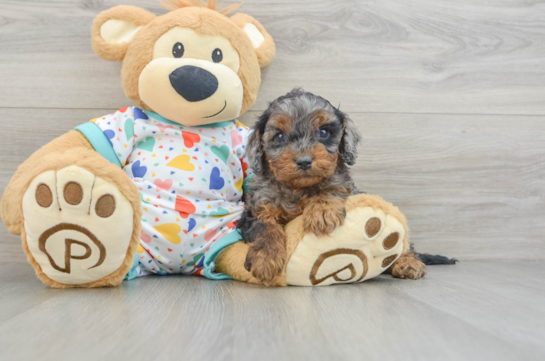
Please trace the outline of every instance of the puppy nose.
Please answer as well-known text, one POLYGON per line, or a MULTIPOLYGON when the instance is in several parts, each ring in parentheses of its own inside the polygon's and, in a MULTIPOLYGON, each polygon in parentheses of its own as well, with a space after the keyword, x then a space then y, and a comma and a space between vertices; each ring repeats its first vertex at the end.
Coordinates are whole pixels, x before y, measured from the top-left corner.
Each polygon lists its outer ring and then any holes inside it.
POLYGON ((296 159, 297 168, 301 170, 307 170, 311 168, 313 160, 313 158, 309 156, 305 156, 307 157, 300 157, 296 159))
POLYGON ((210 72, 202 68, 190 65, 185 65, 173 71, 169 76, 170 82, 175 91, 185 99, 190 102, 197 102, 208 98, 216 92, 219 84, 217 78, 210 72))

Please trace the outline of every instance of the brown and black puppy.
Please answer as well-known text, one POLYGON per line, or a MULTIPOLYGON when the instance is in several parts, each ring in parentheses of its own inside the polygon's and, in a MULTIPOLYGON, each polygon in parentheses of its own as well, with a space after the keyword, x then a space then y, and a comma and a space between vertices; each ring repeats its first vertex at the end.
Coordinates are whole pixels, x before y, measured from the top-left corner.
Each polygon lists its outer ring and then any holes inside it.
POLYGON ((245 266, 257 278, 266 284, 282 271, 286 258, 284 226, 299 215, 304 217, 305 231, 318 235, 328 234, 345 222, 345 201, 348 196, 358 193, 347 167, 355 163, 357 147, 360 137, 353 123, 347 116, 324 99, 300 89, 295 89, 289 93, 275 100, 260 117, 248 142, 247 152, 254 177, 246 201, 246 210, 239 224, 244 240, 251 244, 245 266))
MULTIPOLYGON (((246 209, 238 225, 244 239, 250 246, 244 267, 267 286, 283 269, 286 258, 284 225, 303 214, 305 231, 318 235, 328 234, 345 222, 345 201, 351 195, 361 193, 356 188, 347 167, 355 163, 360 136, 352 121, 346 115, 323 98, 299 89, 295 89, 288 94, 273 101, 259 119, 248 141, 247 152, 251 169, 255 174, 246 198, 246 209)), ((401 256, 386 272, 398 278, 421 279, 426 273, 426 264, 454 264, 456 260, 440 256, 415 253, 412 249, 401 256)))

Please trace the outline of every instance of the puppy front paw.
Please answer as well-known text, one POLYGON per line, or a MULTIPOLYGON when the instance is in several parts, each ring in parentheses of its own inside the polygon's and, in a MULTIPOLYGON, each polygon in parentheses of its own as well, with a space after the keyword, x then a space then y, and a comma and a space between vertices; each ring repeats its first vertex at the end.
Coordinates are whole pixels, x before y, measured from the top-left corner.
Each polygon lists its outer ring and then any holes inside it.
POLYGON ((244 267, 248 271, 265 286, 271 286, 274 280, 283 270, 286 259, 286 252, 285 247, 274 250, 266 244, 265 244, 259 242, 250 244, 244 267))
POLYGON ((344 203, 336 202, 332 203, 311 203, 303 210, 303 220, 305 233, 313 233, 317 236, 323 234, 329 235, 338 227, 344 224, 344 221, 346 217, 346 211, 344 207, 344 203))
POLYGON ((418 280, 424 277, 427 273, 427 269, 426 265, 416 258, 411 252, 407 254, 402 256, 393 264, 391 272, 393 277, 405 279, 418 280))

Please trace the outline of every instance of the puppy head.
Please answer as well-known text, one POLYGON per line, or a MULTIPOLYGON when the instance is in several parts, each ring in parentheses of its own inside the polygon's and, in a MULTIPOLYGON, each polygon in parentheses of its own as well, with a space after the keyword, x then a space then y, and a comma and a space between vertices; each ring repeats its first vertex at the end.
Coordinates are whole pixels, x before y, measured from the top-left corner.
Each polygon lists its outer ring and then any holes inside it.
POLYGON ((249 155, 251 168, 257 174, 270 171, 278 181, 291 188, 305 188, 319 183, 333 175, 339 164, 354 165, 356 157, 357 147, 360 136, 352 121, 343 113, 332 105, 325 99, 299 89, 295 90, 273 101, 268 108, 261 116, 249 140, 247 151, 249 155))

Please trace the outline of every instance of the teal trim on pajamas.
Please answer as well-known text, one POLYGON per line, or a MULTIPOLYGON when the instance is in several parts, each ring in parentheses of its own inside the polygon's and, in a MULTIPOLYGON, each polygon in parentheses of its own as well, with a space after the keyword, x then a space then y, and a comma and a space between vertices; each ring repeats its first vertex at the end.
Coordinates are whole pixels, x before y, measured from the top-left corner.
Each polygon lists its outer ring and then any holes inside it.
POLYGON ((253 173, 250 173, 245 179, 244 177, 243 184, 243 193, 245 193, 249 192, 250 188, 251 188, 250 184, 253 179, 253 173))
POLYGON ((134 257, 132 266, 128 273, 125 277, 124 280, 131 280, 137 277, 138 273, 137 269, 136 269, 139 263, 138 253, 135 253, 135 257, 134 257))
POLYGON ((203 265, 204 267, 202 274, 209 279, 216 280, 232 280, 233 278, 225 274, 215 272, 215 262, 220 253, 226 248, 231 245, 242 240, 242 237, 238 230, 237 230, 224 236, 217 241, 211 246, 209 251, 206 253, 203 265))
POLYGON ((122 169, 122 165, 113 148, 109 140, 106 136, 102 131, 99 126, 91 122, 90 122, 77 126, 75 129, 83 134, 88 140, 96 151, 100 154, 107 160, 113 164, 118 166, 122 169))

